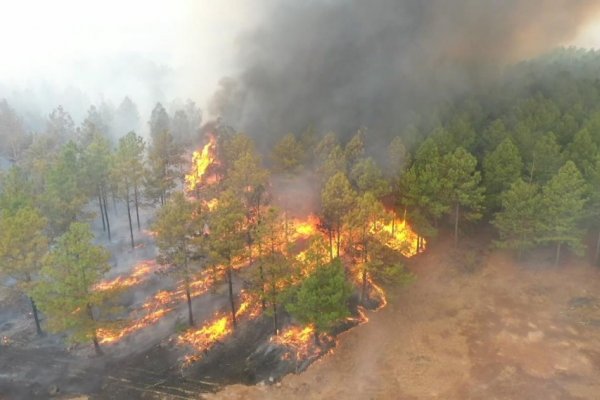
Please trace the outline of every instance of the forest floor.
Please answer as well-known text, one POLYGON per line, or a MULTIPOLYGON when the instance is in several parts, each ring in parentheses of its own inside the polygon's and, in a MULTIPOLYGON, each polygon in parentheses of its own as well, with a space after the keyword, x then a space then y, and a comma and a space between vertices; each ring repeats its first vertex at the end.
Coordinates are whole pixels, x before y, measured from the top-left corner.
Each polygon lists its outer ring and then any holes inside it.
POLYGON ((518 266, 509 255, 497 251, 484 253, 477 264, 468 268, 464 266, 468 257, 448 244, 438 244, 434 248, 411 260, 409 267, 418 277, 409 287, 389 289, 389 304, 382 310, 369 313, 369 322, 342 334, 334 351, 314 364, 303 374, 286 376, 281 383, 271 386, 254 386, 232 385, 215 394, 205 396, 211 399, 237 400, 268 399, 407 399, 547 399, 597 399, 600 392, 600 270, 583 261, 565 260, 560 267, 552 267, 551 255, 540 255, 518 266))

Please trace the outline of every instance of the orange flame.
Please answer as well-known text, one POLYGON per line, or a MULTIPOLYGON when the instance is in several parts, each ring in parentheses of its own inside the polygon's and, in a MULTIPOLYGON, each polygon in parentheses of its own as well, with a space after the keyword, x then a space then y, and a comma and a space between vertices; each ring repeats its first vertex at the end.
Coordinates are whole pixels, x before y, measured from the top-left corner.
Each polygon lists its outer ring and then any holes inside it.
MULTIPOLYGON (((417 254, 417 250, 412 244, 416 242, 417 238, 417 235, 406 222, 406 221, 394 218, 390 221, 378 221, 376 224, 376 229, 379 229, 387 234, 389 238, 385 244, 392 249, 398 251, 407 257, 411 257, 417 254)), ((375 229, 371 229, 372 233, 375 229)))
POLYGON ((136 265, 131 275, 124 277, 125 276, 120 276, 108 281, 102 281, 94 286, 94 290, 103 291, 119 288, 124 288, 136 285, 140 283, 148 277, 152 271, 155 264, 155 260, 147 260, 136 265))
POLYGON ((192 191, 203 182, 203 178, 209 166, 214 163, 215 159, 214 153, 216 146, 216 141, 215 136, 209 135, 209 142, 203 147, 201 151, 193 151, 192 157, 193 171, 185 176, 186 187, 188 191, 192 191))

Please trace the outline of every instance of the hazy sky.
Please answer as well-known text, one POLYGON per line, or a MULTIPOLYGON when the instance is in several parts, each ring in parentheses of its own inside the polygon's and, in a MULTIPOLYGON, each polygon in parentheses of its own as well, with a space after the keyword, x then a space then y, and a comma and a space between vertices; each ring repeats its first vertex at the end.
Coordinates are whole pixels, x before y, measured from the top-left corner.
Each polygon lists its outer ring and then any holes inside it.
POLYGON ((170 68, 169 85, 179 95, 203 100, 211 95, 220 77, 231 72, 234 67, 232 60, 235 41, 240 31, 251 24, 256 14, 251 1, 237 0, 172 0, 168 1, 148 0, 108 0, 98 1, 76 0, 0 0, 0 47, 2 54, 0 65, 0 83, 24 85, 31 84, 41 79, 52 85, 65 86, 71 84, 90 92, 101 91, 108 96, 123 90, 122 81, 135 80, 140 68, 151 75, 148 69, 170 68), (112 78, 117 79, 119 88, 110 88, 112 78))
MULTIPOLYGON (((236 67, 233 63, 236 39, 241 31, 253 26, 264 1, 238 0, 109 0, 97 1, 75 0, 0 0, 0 47, 2 54, 0 65, 0 85, 36 85, 40 80, 59 87, 76 86, 95 97, 100 93, 109 98, 121 98, 126 90, 134 92, 155 74, 167 80, 156 84, 166 91, 165 96, 190 97, 204 103, 211 95, 221 77, 232 73, 236 67)), ((574 43, 588 47, 600 47, 600 23, 585 29, 574 43)))

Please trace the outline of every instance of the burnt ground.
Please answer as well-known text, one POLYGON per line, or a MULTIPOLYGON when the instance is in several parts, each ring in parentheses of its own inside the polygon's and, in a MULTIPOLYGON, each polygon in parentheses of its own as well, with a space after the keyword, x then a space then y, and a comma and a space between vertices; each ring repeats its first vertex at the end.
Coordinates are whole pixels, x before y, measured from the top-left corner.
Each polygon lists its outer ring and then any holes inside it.
MULTIPOLYGON (((174 344, 173 335, 181 321, 185 321, 185 304, 153 329, 146 330, 106 349, 107 356, 98 358, 91 354, 91 345, 66 349, 61 337, 49 335, 36 339, 26 300, 0 294, 0 339, 8 333, 8 342, 0 341, 0 399, 179 399, 202 398, 231 399, 476 399, 596 399, 600 390, 600 270, 578 259, 567 260, 559 267, 551 267, 552 253, 541 253, 519 265, 506 253, 481 251, 482 245, 475 245, 469 250, 454 251, 450 245, 441 243, 409 261, 408 266, 418 277, 414 284, 403 288, 387 288, 389 304, 382 310, 368 313, 369 322, 341 334, 335 349, 300 374, 287 376, 273 386, 261 384, 270 377, 306 368, 280 363, 280 354, 265 342, 270 334, 270 321, 266 319, 247 323, 232 339, 218 344, 198 363, 183 369, 181 360, 187 351, 174 344), (241 383, 260 383, 251 387, 235 383, 241 383)), ((227 304, 223 290, 194 300, 195 314, 199 322, 227 304)))
POLYGON ((427 252, 411 260, 409 267, 418 277, 411 286, 400 289, 388 288, 389 304, 385 309, 368 314, 370 321, 342 334, 333 353, 324 357, 301 374, 286 376, 279 385, 231 386, 207 398, 228 400, 279 399, 458 399, 564 399, 569 400, 598 399, 600 395, 600 269, 578 259, 565 259, 560 267, 551 267, 552 252, 537 254, 519 265, 508 254, 496 251, 483 253, 476 258, 464 251, 454 252, 449 244, 438 244, 427 252))
MULTIPOLYGON (((200 394, 217 390, 228 384, 240 382, 250 384, 271 379, 278 379, 289 372, 304 370, 310 363, 304 360, 301 364, 282 361, 282 349, 269 343, 272 327, 270 319, 265 318, 244 322, 233 336, 213 347, 200 361, 184 368, 184 358, 191 350, 176 344, 177 332, 186 327, 187 309, 184 302, 158 322, 111 345, 103 345, 105 356, 95 357, 91 344, 68 346, 63 335, 47 334, 41 338, 36 336, 29 302, 24 296, 8 288, 0 286, 0 399, 28 399, 69 398, 80 395, 94 399, 180 399, 199 398, 200 394)), ((102 226, 96 220, 95 225, 99 242, 111 249, 113 269, 107 275, 108 279, 127 273, 140 261, 152 259, 155 253, 152 237, 146 232, 136 233, 136 248, 131 250, 127 229, 116 229, 110 242, 101 233, 102 226)), ((121 297, 121 304, 130 311, 138 308, 158 290, 171 290, 177 285, 170 276, 159 273, 150 275, 143 284, 132 287, 121 297)), ((226 311, 228 307, 226 285, 222 285, 193 300, 194 318, 199 326, 219 311, 226 311)), ((243 275, 235 280, 234 289, 237 294, 243 285, 243 275)), ((144 210, 144 225, 148 226, 151 212, 144 210)), ((289 321, 280 320, 282 326, 289 321)))

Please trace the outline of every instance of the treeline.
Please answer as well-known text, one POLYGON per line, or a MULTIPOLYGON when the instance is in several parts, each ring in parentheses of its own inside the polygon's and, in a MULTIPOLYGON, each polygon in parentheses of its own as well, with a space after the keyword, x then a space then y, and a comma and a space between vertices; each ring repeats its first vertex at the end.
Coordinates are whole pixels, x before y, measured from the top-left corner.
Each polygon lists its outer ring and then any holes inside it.
MULTIPOLYGON (((96 332, 111 319, 105 314, 107 310, 115 311, 110 293, 94 291, 94 287, 110 268, 108 251, 96 244, 89 223, 98 215, 109 242, 111 238, 111 223, 117 204, 124 204, 127 212, 131 248, 135 247, 135 237, 142 228, 139 207, 162 204, 183 178, 184 170, 183 150, 200 136, 201 113, 191 102, 171 118, 161 104, 156 104, 149 122, 150 142, 133 131, 125 132, 119 140, 113 141, 108 134, 108 120, 93 105, 81 126, 76 127, 67 111, 60 106, 50 114, 45 132, 29 133, 24 130, 22 120, 3 100, 0 104, 0 155, 9 160, 10 167, 0 172, 0 272, 2 279, 13 278, 13 286, 29 296, 38 333, 43 334, 37 305, 49 316, 48 326, 51 330, 68 332, 73 340, 92 340, 100 353, 96 332)), ((134 121, 138 117, 135 105, 127 97, 119 108, 122 123, 134 121)))

